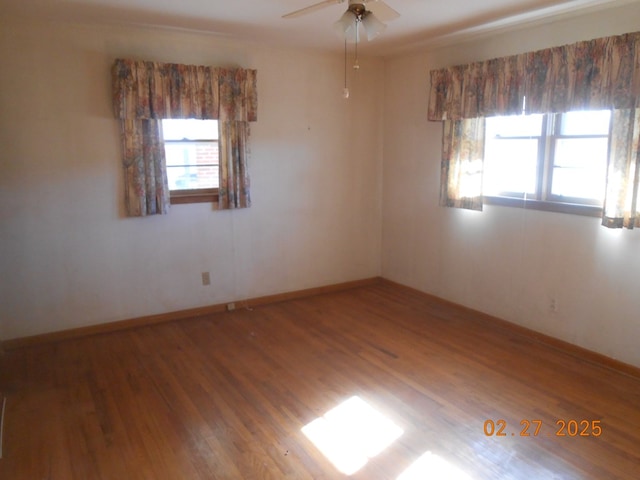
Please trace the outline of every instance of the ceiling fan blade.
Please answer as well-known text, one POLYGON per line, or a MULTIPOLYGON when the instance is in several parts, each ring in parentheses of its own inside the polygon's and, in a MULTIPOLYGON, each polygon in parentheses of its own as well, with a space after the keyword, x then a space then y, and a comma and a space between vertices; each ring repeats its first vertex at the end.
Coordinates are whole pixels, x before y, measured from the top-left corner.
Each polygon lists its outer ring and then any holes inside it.
POLYGON ((325 0, 309 6, 289 13, 282 16, 282 18, 295 18, 306 14, 311 13, 324 8, 331 5, 336 4, 344 3, 345 0, 325 0))
POLYGON ((382 0, 370 0, 366 2, 366 8, 372 12, 380 20, 384 22, 393 20, 399 17, 400 13, 395 10, 382 0))

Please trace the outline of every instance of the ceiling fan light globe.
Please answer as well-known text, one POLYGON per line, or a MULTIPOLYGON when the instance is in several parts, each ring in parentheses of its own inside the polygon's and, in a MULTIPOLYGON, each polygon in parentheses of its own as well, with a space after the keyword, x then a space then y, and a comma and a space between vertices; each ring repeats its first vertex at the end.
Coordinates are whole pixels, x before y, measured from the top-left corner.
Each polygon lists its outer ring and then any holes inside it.
POLYGON ((333 26, 334 31, 342 38, 349 35, 349 31, 356 29, 356 17, 354 13, 350 11, 346 11, 341 17, 341 18, 334 23, 333 26))
POLYGON ((367 39, 371 41, 386 29, 386 25, 379 20, 373 13, 368 12, 366 16, 364 16, 361 22, 366 33, 367 39))

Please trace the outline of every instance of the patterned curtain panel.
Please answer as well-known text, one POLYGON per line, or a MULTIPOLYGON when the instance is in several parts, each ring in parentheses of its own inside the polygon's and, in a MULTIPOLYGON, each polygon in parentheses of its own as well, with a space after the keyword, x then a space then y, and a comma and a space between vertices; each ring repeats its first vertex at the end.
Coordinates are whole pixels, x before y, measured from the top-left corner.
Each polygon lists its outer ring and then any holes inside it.
POLYGON ((142 216, 167 213, 169 206, 169 190, 165 165, 165 156, 160 124, 160 120, 138 119, 122 119, 121 124, 121 136, 123 148, 123 163, 125 175, 125 205, 128 216, 142 216))
MULTIPOLYGON (((638 199, 638 159, 639 141, 637 116, 640 105, 640 31, 618 36, 601 38, 548 49, 430 71, 431 85, 428 113, 429 121, 456 121, 500 115, 565 112, 575 110, 609 109, 613 111, 612 135, 610 149, 603 226, 632 228, 639 223, 636 211, 638 199)), ((466 148, 467 140, 443 142, 443 172, 448 172, 447 185, 442 187, 453 199, 449 198, 442 204, 469 208, 466 197, 456 198, 457 192, 466 192, 466 187, 455 182, 466 181, 464 175, 459 175, 459 167, 444 165, 454 159, 466 157, 467 152, 447 152, 447 148, 466 148)), ((465 128, 454 129, 454 135, 463 134, 465 128)), ((445 127, 445 132, 452 129, 445 127)))
POLYGON ((443 159, 441 166, 441 180, 440 205, 475 210, 482 210, 482 171, 484 148, 484 128, 485 122, 483 118, 473 118, 475 119, 450 120, 444 121, 443 143, 442 147, 443 159))
POLYGON ((226 209, 245 208, 251 206, 250 191, 250 182, 247 167, 248 148, 247 143, 249 132, 249 123, 241 121, 222 121, 220 125, 219 163, 221 172, 220 177, 218 209, 226 209))
POLYGON ((613 110, 612 131, 611 142, 609 148, 609 159, 605 200, 603 210, 603 225, 612 228, 627 228, 631 229, 640 225, 640 216, 638 211, 640 166, 640 108, 613 110))
POLYGON ((220 101, 218 118, 222 121, 234 121, 253 122, 257 121, 257 70, 233 69, 217 68, 215 69, 219 83, 219 97, 220 101))
POLYGON ((607 37, 528 53, 430 71, 431 85, 428 114, 429 120, 438 121, 522 113, 526 98, 526 114, 562 112, 587 109, 624 109, 640 107, 640 32, 613 37, 607 37))
POLYGON ((257 121, 257 72, 253 70, 222 68, 118 59, 113 66, 114 109, 117 118, 137 118, 176 119, 185 118, 208 119, 230 119, 249 122, 257 121))
POLYGON ((220 185, 239 185, 233 189, 231 202, 226 192, 218 208, 237 208, 249 206, 249 178, 246 166, 247 160, 248 122, 257 121, 257 72, 253 70, 186 65, 119 59, 113 65, 113 99, 115 114, 122 124, 123 161, 128 185, 125 200, 127 212, 131 217, 167 213, 169 202, 169 190, 166 183, 166 167, 162 142, 157 132, 149 135, 152 123, 158 131, 160 119, 212 119, 224 122, 245 123, 243 127, 221 128, 221 136, 234 135, 220 140, 221 145, 235 146, 226 152, 220 151, 232 166, 220 167, 220 185), (164 186, 160 189, 157 172, 162 172, 164 186), (155 205, 151 205, 149 198, 159 198, 155 205), (141 152, 154 152, 145 157, 141 152))

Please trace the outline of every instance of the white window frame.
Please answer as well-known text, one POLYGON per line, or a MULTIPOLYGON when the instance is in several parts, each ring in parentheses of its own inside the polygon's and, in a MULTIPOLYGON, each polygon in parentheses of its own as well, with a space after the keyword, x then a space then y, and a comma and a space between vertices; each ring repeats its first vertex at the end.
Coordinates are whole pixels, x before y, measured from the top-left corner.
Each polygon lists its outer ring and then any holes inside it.
MULTIPOLYGON (((507 137, 511 139, 538 139, 538 152, 536 168, 535 192, 531 195, 526 195, 510 192, 503 192, 492 195, 483 195, 484 202, 488 204, 525 208, 598 217, 602 216, 602 202, 589 199, 566 197, 552 194, 552 177, 555 164, 555 150, 556 140, 566 138, 600 138, 607 137, 610 142, 611 132, 610 127, 607 135, 562 135, 560 129, 563 113, 543 114, 541 131, 539 136, 515 137, 507 137)), ((602 179, 603 188, 606 182, 606 174, 602 179)))
MULTIPOLYGON (((209 203, 218 201, 218 186, 211 188, 179 189, 170 189, 170 204, 201 203, 209 203)), ((217 123, 218 135, 216 139, 208 139, 188 138, 163 140, 165 145, 168 144, 191 144, 214 143, 218 145, 218 153, 219 151, 219 123, 217 123)), ((167 171, 174 167, 166 165, 167 171)), ((163 127, 163 139, 164 137, 164 125, 163 127)), ((215 164, 211 164, 213 167, 215 164)))

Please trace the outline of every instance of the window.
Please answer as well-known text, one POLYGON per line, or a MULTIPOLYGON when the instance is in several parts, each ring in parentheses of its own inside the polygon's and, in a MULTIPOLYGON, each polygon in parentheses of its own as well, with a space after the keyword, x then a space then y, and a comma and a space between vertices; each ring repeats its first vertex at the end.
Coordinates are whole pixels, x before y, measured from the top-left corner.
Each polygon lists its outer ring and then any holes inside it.
POLYGON ((219 183, 218 121, 214 120, 178 119, 164 119, 162 123, 165 151, 167 173, 171 204, 184 203, 211 202, 216 200, 219 183))
POLYGON ((486 119, 483 194, 488 203, 498 204, 590 215, 600 215, 605 192, 605 188, 610 125, 610 110, 600 111, 577 111, 559 114, 494 117, 486 119))

